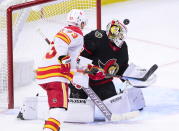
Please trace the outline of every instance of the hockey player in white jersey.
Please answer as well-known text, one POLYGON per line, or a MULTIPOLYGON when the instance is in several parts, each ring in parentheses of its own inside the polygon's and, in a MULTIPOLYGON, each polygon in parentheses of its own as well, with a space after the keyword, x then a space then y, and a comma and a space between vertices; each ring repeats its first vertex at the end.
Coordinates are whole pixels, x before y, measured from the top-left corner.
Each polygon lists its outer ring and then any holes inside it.
POLYGON ((71 69, 76 67, 76 60, 83 45, 83 35, 82 30, 85 26, 87 20, 85 14, 82 10, 74 9, 69 12, 67 19, 68 24, 69 25, 63 28, 54 36, 54 40, 50 43, 51 48, 50 48, 49 52, 46 53, 43 59, 41 64, 36 71, 36 78, 37 82, 42 88, 46 90, 48 98, 49 110, 49 116, 44 125, 44 131, 59 131, 61 128, 62 123, 64 118, 65 118, 66 111, 68 108, 68 83, 72 80, 74 72, 71 72, 71 69))

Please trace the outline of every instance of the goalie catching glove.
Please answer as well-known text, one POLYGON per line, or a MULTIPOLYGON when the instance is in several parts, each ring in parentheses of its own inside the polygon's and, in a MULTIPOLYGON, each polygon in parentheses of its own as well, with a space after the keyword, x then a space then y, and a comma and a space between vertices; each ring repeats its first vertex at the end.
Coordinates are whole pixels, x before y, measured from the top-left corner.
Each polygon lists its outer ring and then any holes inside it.
POLYGON ((90 78, 94 80, 100 80, 104 79, 106 75, 105 74, 103 69, 97 66, 93 65, 89 64, 91 65, 88 65, 88 70, 89 74, 88 72, 89 79, 90 78))

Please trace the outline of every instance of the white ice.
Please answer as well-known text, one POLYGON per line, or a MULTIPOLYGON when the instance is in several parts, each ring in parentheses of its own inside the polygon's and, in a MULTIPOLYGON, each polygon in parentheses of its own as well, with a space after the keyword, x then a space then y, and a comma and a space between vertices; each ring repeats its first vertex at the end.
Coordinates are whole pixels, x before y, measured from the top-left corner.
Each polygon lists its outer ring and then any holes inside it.
MULTIPOLYGON (((155 63, 159 65, 159 68, 156 73, 157 75, 157 82, 150 87, 143 89, 144 96, 146 101, 146 106, 137 118, 127 121, 115 123, 111 123, 103 124, 105 123, 80 125, 76 124, 69 124, 65 123, 63 131, 109 131, 170 131, 179 131, 179 80, 178 82, 179 74, 179 36, 179 0, 130 0, 130 1, 108 5, 102 7, 102 25, 104 30, 106 23, 112 19, 112 18, 121 19, 127 18, 130 19, 130 23, 128 26, 128 35, 127 42, 129 50, 130 61, 136 64, 147 68, 155 63)), ((43 121, 39 120, 34 120, 22 121, 16 119, 17 110, 8 110, 4 111, 0 111, 0 131, 42 131, 43 121)), ((32 86, 28 86, 15 90, 16 107, 18 107, 18 103, 20 103, 19 95, 34 95, 34 90, 40 90, 35 84, 32 86)), ((32 44, 27 46, 33 46, 32 44)))

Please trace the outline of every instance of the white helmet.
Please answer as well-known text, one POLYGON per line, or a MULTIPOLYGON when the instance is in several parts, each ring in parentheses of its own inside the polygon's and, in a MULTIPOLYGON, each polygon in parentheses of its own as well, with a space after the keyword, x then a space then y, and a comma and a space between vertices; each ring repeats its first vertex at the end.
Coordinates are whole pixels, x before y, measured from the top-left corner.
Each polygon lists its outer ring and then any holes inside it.
POLYGON ((87 19, 85 15, 84 11, 77 9, 73 9, 68 13, 67 20, 67 21, 69 25, 79 26, 77 27, 84 28, 82 27, 81 27, 81 23, 84 23, 86 26, 87 20, 87 19))
POLYGON ((109 39, 114 42, 116 46, 121 47, 123 43, 125 38, 126 38, 127 34, 127 27, 123 24, 118 21, 120 20, 114 20, 110 21, 107 25, 106 29, 106 33, 109 39))

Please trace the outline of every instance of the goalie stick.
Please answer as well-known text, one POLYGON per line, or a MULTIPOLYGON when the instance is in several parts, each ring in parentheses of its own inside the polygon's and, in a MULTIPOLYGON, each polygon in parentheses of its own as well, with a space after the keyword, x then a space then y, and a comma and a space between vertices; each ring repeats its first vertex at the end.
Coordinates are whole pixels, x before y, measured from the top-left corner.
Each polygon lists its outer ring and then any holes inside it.
MULTIPOLYGON (((156 64, 154 64, 154 65, 150 67, 150 69, 146 72, 145 73, 144 75, 143 73, 143 77, 136 77, 122 76, 107 74, 106 75, 106 76, 113 77, 115 77, 120 78, 120 77, 125 80, 132 79, 138 80, 141 81, 147 81, 152 74, 158 69, 158 65, 156 64)), ((85 71, 86 73, 90 73, 91 72, 85 71)), ((94 70, 93 72, 95 72, 94 70)))
POLYGON ((158 69, 158 65, 156 64, 154 64, 154 65, 150 67, 150 69, 143 75, 145 76, 138 78, 140 77, 136 78, 138 77, 131 77, 123 76, 121 77, 125 79, 125 80, 129 79, 133 79, 143 81, 149 80, 147 79, 158 69))
MULTIPOLYGON (((146 72, 145 73, 143 76, 144 77, 135 77, 121 76, 123 77, 116 75, 106 74, 106 76, 113 77, 115 77, 120 78, 120 77, 125 80, 132 79, 143 81, 147 81, 152 74, 158 69, 158 65, 154 64, 154 65, 150 67, 150 69, 146 72)), ((77 70, 77 72, 80 72, 90 74, 95 74, 98 70, 87 71, 85 70, 77 70)))

